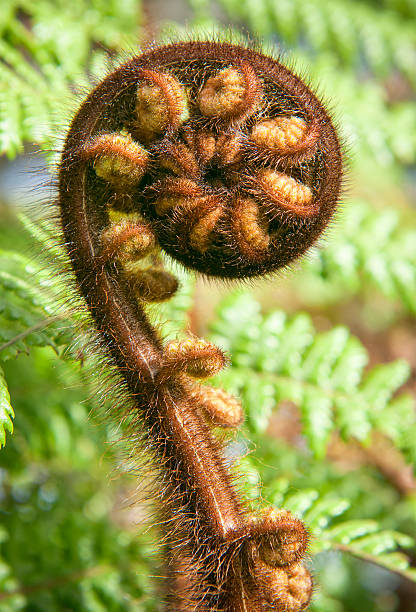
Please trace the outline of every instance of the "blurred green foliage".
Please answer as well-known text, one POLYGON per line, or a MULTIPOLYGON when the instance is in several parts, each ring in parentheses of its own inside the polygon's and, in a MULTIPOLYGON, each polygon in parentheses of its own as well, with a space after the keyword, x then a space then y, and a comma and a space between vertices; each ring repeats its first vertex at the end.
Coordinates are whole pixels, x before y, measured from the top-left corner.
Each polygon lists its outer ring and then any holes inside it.
MULTIPOLYGON (((227 27, 261 41, 267 52, 278 49, 330 102, 349 151, 349 183, 351 191, 327 240, 287 279, 278 279, 286 308, 269 307, 270 293, 258 302, 245 290, 225 296, 210 324, 211 338, 232 354, 232 364, 215 382, 243 398, 247 418, 241 432, 229 442, 229 450, 241 456, 232 468, 242 475, 241 488, 254 507, 267 503, 292 509, 313 531, 311 564, 320 586, 311 608, 316 612, 408 612, 415 575, 416 500, 413 467, 416 457, 416 428, 410 364, 402 359, 380 363, 380 356, 356 337, 370 328, 386 338, 397 323, 413 331, 416 306, 416 223, 410 200, 415 191, 416 135, 416 6, 413 0, 217 0, 189 0, 190 19, 195 32, 221 37, 227 27), (391 457, 390 471, 370 453, 381 436, 391 457), (355 304, 354 333, 341 323, 346 306, 355 304), (318 331, 315 323, 317 307, 325 318, 325 330, 318 331), (292 431, 285 434, 282 413, 288 416, 292 431)), ((58 275, 68 265, 49 222, 32 223, 23 217, 17 226, 10 212, 0 218, 0 440, 0 456, 0 611, 157 611, 160 607, 160 562, 157 555, 157 535, 146 527, 151 509, 144 503, 131 504, 136 488, 146 488, 145 474, 130 470, 120 439, 120 425, 111 417, 111 403, 104 403, 98 382, 107 369, 88 355, 76 330, 89 319, 75 309, 70 279, 58 275)), ((84 92, 114 64, 145 37, 147 15, 137 0, 73 0, 3 0, 0 18, 0 152, 12 158, 32 142, 48 153, 51 164, 73 113, 84 92)), ((204 313, 200 288, 193 299, 194 280, 180 271, 181 290, 175 299, 150 313, 167 338, 184 333, 189 324, 189 313, 204 313)), ((169 23, 170 35, 184 36, 181 24, 169 23)), ((412 342, 410 330, 402 343, 412 342)))
POLYGON ((361 442, 368 442, 373 429, 389 436, 400 450, 409 451, 411 461, 415 459, 416 424, 413 399, 409 394, 393 395, 409 377, 409 365, 403 360, 377 366, 367 371, 363 379, 363 370, 368 361, 368 355, 359 341, 350 334, 347 328, 339 326, 324 333, 317 334, 307 313, 298 313, 290 318, 282 311, 271 311, 265 317, 260 314, 260 304, 247 294, 231 295, 223 304, 213 325, 213 334, 210 339, 231 354, 231 366, 215 379, 220 387, 224 386, 243 399, 246 410, 246 424, 251 433, 267 432, 273 409, 282 401, 291 401, 299 407, 303 433, 314 456, 324 458, 332 434, 338 432, 346 440, 352 437, 361 442))

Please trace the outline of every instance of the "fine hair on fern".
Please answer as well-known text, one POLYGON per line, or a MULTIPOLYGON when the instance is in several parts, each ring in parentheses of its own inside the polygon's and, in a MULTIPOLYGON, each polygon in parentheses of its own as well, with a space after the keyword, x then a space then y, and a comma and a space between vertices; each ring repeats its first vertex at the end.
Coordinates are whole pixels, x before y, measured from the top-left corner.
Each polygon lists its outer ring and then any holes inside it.
POLYGON ((220 440, 210 432, 213 427, 237 428, 244 416, 239 402, 225 391, 200 384, 198 380, 212 377, 228 365, 228 356, 212 342, 192 337, 165 343, 145 314, 148 303, 170 300, 179 284, 164 267, 160 249, 185 267, 211 277, 243 279, 267 274, 284 267, 304 254, 318 239, 336 210, 343 175, 339 142, 328 113, 309 87, 277 60, 242 45, 191 41, 154 48, 124 63, 96 87, 78 111, 67 136, 59 167, 59 207, 64 241, 76 278, 77 287, 88 307, 104 353, 124 382, 128 423, 126 441, 135 453, 139 437, 152 461, 158 484, 160 526, 168 578, 165 597, 167 610, 254 611, 272 608, 284 612, 297 612, 309 606, 313 580, 303 562, 310 538, 304 524, 285 509, 263 508, 254 516, 235 485, 224 458, 220 440))

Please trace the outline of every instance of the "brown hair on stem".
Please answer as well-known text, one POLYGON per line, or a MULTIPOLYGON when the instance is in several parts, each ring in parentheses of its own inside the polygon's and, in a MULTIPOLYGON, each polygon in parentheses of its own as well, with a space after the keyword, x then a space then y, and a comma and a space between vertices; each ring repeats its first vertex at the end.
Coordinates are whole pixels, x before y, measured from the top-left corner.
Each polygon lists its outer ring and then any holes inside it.
POLYGON ((309 537, 302 523, 284 510, 270 509, 254 518, 235 487, 223 457, 221 445, 211 432, 212 426, 235 427, 243 420, 239 402, 223 391, 200 385, 198 379, 212 376, 227 364, 226 356, 214 345, 194 338, 165 345, 145 315, 145 302, 169 299, 178 286, 173 276, 164 270, 156 255, 160 248, 186 268, 214 277, 243 279, 271 273, 293 262, 314 244, 332 218, 339 198, 342 168, 339 143, 328 113, 311 90, 279 61, 241 45, 195 41, 159 46, 126 62, 102 81, 81 106, 68 133, 59 168, 59 202, 65 243, 78 284, 108 354, 122 376, 131 397, 134 427, 139 427, 158 474, 168 579, 166 603, 168 611, 253 612, 272 609, 281 612, 298 612, 307 608, 312 592, 312 580, 303 563, 309 537), (112 210, 119 209, 125 218, 112 223, 112 210))

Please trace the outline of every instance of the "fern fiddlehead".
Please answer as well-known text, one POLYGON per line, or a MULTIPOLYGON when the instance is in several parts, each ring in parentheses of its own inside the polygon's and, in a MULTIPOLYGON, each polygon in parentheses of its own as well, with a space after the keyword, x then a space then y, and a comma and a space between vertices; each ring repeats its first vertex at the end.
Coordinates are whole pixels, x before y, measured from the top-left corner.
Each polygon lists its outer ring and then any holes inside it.
POLYGON ((196 338, 164 344, 144 313, 146 302, 167 300, 177 289, 176 279, 164 269, 157 253, 160 248, 184 266, 210 276, 241 279, 270 273, 299 257, 315 242, 332 217, 339 197, 342 168, 339 144, 328 114, 309 88, 276 60, 246 48, 224 43, 186 42, 156 48, 130 60, 107 77, 84 102, 74 120, 66 140, 59 169, 59 197, 63 234, 79 289, 86 302, 107 353, 120 372, 131 397, 134 427, 141 428, 146 448, 160 468, 158 474, 170 585, 167 597, 168 609, 237 612, 272 609, 284 612, 296 612, 308 607, 313 582, 302 562, 309 537, 302 523, 283 510, 266 510, 262 516, 252 517, 238 494, 225 463, 220 445, 209 429, 214 425, 236 427, 243 420, 239 403, 223 391, 200 385, 196 380, 211 377, 226 365, 226 357, 215 345, 196 338))

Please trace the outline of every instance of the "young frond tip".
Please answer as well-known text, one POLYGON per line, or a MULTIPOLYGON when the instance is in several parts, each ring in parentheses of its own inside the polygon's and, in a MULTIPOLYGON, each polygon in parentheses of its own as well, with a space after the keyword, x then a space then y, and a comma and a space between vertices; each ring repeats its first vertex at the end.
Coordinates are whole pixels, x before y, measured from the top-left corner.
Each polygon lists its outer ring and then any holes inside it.
POLYGON ((167 596, 181 610, 256 612, 270 607, 279 612, 299 612, 307 607, 312 591, 311 577, 301 563, 308 545, 308 533, 302 523, 287 511, 268 510, 258 518, 252 518, 226 464, 219 439, 210 432, 213 427, 237 428, 243 419, 243 409, 235 396, 197 381, 214 376, 229 364, 227 356, 213 343, 193 337, 164 343, 146 313, 148 303, 169 300, 179 287, 176 278, 164 269, 162 251, 188 269, 213 277, 245 279, 277 271, 303 255, 319 237, 335 214, 342 180, 342 160, 337 136, 327 111, 307 85, 277 60, 240 45, 193 41, 154 48, 120 66, 94 89, 75 116, 65 143, 59 169, 59 199, 62 229, 80 293, 87 304, 111 363, 116 367, 130 396, 125 409, 134 414, 125 439, 136 454, 138 436, 143 440, 160 484, 154 494, 160 498, 167 563, 174 574, 187 565, 186 580, 177 580, 167 596))

